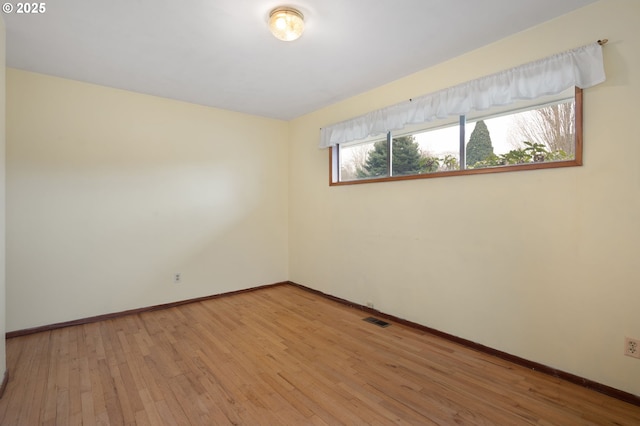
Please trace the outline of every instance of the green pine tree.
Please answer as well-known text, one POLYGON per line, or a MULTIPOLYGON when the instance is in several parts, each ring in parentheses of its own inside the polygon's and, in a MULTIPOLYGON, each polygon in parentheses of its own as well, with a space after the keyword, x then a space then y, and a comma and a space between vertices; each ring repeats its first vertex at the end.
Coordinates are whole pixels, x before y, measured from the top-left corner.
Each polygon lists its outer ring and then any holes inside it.
MULTIPOLYGON (((429 166, 425 164, 425 160, 420 152, 420 148, 413 136, 409 135, 393 139, 392 149, 393 153, 393 176, 410 175, 428 171, 429 166)), ((369 152, 367 159, 362 169, 358 171, 358 178, 371 178, 388 176, 388 157, 387 142, 384 140, 375 143, 373 150, 369 152)))
POLYGON ((392 167, 394 176, 409 175, 419 174, 424 171, 422 157, 418 143, 417 143, 412 135, 393 138, 392 152, 393 150, 393 160, 392 167))
POLYGON ((494 153, 490 135, 487 127, 483 120, 479 120, 476 124, 466 148, 466 161, 467 167, 472 167, 477 163, 488 159, 494 153))
POLYGON ((357 174, 359 178, 368 178, 383 177, 388 175, 387 165, 388 153, 386 140, 382 140, 374 143, 374 149, 369 152, 363 168, 359 169, 358 170, 357 174))

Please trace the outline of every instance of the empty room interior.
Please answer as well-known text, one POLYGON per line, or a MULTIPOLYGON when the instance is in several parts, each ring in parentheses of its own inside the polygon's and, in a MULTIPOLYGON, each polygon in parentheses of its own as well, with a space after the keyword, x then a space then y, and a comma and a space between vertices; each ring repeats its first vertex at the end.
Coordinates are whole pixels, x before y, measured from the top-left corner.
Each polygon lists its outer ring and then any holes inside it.
POLYGON ((204 424, 452 424, 639 425, 640 419, 640 149, 637 121, 640 110, 640 3, 636 0, 508 0, 294 1, 212 0, 196 2, 92 2, 4 3, 1 36, 0 155, 0 333, 0 424, 204 424), (536 117, 546 117, 563 135, 532 131, 536 117))

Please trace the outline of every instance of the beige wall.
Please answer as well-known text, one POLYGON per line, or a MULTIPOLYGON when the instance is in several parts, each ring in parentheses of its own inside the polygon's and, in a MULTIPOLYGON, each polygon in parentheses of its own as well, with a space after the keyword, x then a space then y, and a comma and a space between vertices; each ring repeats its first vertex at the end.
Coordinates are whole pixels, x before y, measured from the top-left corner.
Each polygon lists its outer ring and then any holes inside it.
POLYGON ((7 73, 7 331, 14 330, 237 290, 286 280, 288 271, 287 230, 287 160, 288 123, 266 119, 10 69, 7 73), (173 272, 182 272, 182 285, 173 284, 173 272))
MULTIPOLYGON (((0 336, 4 336, 6 329, 6 312, 5 259, 6 255, 5 238, 5 215, 6 211, 5 192, 5 144, 5 127, 6 123, 5 112, 5 99, 6 95, 5 82, 5 49, 6 43, 5 26, 3 18, 0 15, 0 336)), ((5 339, 0 338, 0 383, 6 371, 6 362, 5 339)))
POLYGON ((640 235, 640 146, 637 127, 640 93, 640 31, 638 25, 640 2, 633 0, 605 0, 540 26, 291 122, 290 167, 290 280, 362 304, 372 301, 378 310, 639 395, 640 360, 622 356, 624 336, 640 337, 638 260, 640 235), (611 39, 604 51, 608 82, 585 91, 584 167, 335 187, 328 187, 328 152, 317 148, 319 128, 375 109, 591 42, 599 38, 611 39))

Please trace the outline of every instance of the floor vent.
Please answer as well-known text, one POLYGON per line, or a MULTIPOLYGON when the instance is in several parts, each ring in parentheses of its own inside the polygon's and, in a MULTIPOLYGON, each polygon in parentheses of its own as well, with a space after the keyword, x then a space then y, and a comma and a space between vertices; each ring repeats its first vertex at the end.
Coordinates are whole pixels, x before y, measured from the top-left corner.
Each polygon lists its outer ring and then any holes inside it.
POLYGON ((373 317, 368 317, 363 319, 365 321, 376 325, 380 327, 386 327, 390 326, 390 323, 384 321, 373 317))

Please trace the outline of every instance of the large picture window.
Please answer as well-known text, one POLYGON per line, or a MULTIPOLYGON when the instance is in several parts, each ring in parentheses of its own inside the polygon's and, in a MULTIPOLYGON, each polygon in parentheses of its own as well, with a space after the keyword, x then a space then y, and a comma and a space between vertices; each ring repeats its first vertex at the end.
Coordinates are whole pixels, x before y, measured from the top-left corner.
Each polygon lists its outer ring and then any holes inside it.
POLYGON ((606 81, 602 49, 606 39, 420 96, 320 128, 319 148, 328 148, 330 161, 330 185, 336 185, 396 180, 575 166, 582 165, 582 91, 606 81))
POLYGON ((572 88, 553 96, 541 97, 534 100, 517 102, 501 108, 496 107, 477 113, 435 121, 388 133, 382 136, 335 145, 330 150, 331 185, 388 181, 548 168, 578 166, 582 164, 582 91, 578 88, 572 88))

